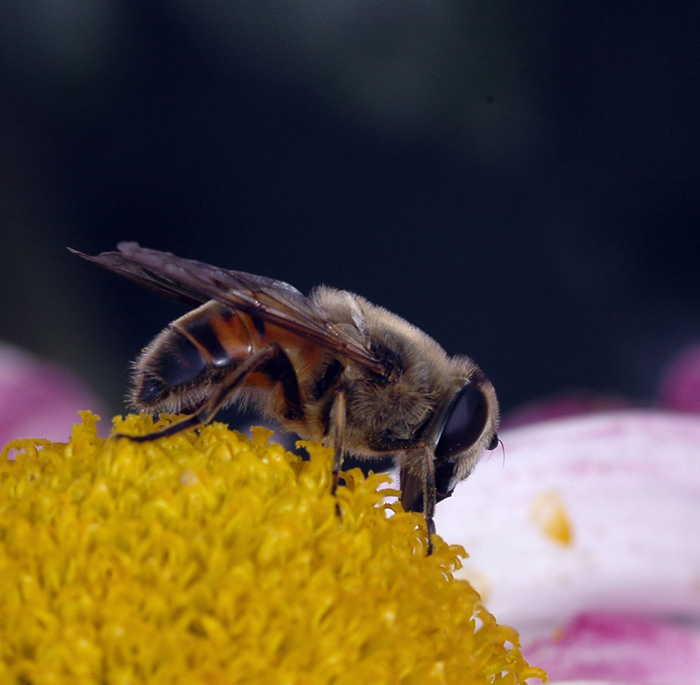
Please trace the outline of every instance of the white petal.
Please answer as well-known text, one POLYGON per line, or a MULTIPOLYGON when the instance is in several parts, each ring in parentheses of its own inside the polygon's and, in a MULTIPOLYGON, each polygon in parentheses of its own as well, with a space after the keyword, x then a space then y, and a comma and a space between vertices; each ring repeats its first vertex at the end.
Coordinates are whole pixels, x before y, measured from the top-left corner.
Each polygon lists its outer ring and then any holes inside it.
POLYGON ((627 411, 552 421, 504 432, 505 458, 497 451, 486 454, 470 477, 458 486, 451 498, 437 506, 437 532, 449 543, 462 544, 470 555, 463 572, 481 592, 487 606, 501 622, 514 626, 524 637, 550 630, 580 612, 593 610, 665 613, 700 621, 700 417, 657 412, 627 411), (567 545, 542 523, 550 507, 550 523, 557 513, 570 524, 571 540, 567 545))

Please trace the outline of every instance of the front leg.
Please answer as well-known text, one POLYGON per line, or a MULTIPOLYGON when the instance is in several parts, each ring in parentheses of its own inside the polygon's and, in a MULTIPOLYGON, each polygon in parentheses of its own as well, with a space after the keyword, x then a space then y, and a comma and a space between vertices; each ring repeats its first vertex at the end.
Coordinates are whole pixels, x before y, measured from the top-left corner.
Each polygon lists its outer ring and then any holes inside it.
POLYGON ((421 512, 425 516, 428 539, 428 555, 433 553, 432 536, 435 532, 434 516, 437 499, 435 464, 432 450, 426 444, 420 444, 412 451, 407 451, 405 460, 400 469, 399 480, 401 492, 400 502, 405 511, 421 512))
MULTIPOLYGON (((346 393, 340 386, 336 391, 332 406, 329 414, 330 424, 330 440, 334 450, 334 461, 332 475, 332 486, 331 490, 334 497, 337 491, 339 476, 345 455, 345 435, 347 411, 346 410, 346 393)), ((336 504, 338 514, 341 512, 336 504)))
POLYGON ((428 541, 428 555, 433 553, 432 536, 435 532, 434 515, 437 500, 450 495, 438 496, 437 489, 434 454, 432 449, 420 438, 400 438, 377 436, 370 436, 368 444, 375 451, 389 454, 394 453, 402 453, 406 456, 400 471, 401 503, 405 511, 423 512, 426 522, 428 541))
POLYGON ((432 451, 426 446, 424 449, 424 462, 425 468, 423 486, 424 515, 426 522, 428 541, 427 555, 431 555, 433 551, 432 535, 435 534, 434 516, 436 503, 436 487, 434 461, 432 451))

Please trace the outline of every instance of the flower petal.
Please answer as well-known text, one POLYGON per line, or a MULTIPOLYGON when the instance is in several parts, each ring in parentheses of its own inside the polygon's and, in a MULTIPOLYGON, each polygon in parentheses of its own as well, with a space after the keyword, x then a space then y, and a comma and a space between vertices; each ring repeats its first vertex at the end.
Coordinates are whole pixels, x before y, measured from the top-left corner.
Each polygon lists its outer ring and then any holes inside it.
POLYGON ((700 672, 700 633, 693 629, 637 616, 592 613, 578 616, 553 638, 538 641, 525 651, 525 657, 546 669, 550 679, 563 679, 584 678, 598 684, 611 681, 649 685, 668 685, 672 683, 696 683, 700 672))
POLYGON ((11 346, 0 344, 0 447, 15 438, 40 437, 52 440, 67 441, 72 426, 79 421, 78 411, 88 409, 98 412, 102 411, 102 405, 88 389, 66 371, 55 365, 38 359, 11 346))
POLYGON ((678 411, 700 413, 700 343, 681 351, 676 358, 672 360, 667 369, 661 382, 660 391, 660 402, 663 407, 678 411))
POLYGON ((583 391, 574 390, 548 396, 528 403, 506 414, 503 418, 501 425, 501 431, 505 428, 510 429, 547 420, 558 419, 579 415, 599 413, 632 408, 630 402, 615 396, 601 395, 583 391))
POLYGON ((660 412, 625 411, 546 422, 503 433, 504 459, 492 451, 450 498, 437 507, 437 530, 447 542, 463 545, 470 555, 462 572, 482 594, 489 610, 517 629, 525 638, 562 625, 577 613, 594 610, 672 614, 700 621, 700 538, 696 530, 700 515, 700 417, 660 412))

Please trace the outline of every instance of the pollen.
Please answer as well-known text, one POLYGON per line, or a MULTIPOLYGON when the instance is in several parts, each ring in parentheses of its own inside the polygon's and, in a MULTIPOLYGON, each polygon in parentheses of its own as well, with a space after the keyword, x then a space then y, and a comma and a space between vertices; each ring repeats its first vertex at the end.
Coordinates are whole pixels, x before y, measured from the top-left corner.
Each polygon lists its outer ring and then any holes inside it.
POLYGON ((531 521, 547 538, 556 543, 565 546, 573 544, 573 528, 565 505, 560 495, 553 489, 539 494, 533 504, 531 511, 531 521))
MULTIPOLYGON (((454 578, 465 552, 434 537, 435 553, 428 557, 424 519, 387 501, 386 475, 345 472, 335 497, 331 493, 332 452, 316 443, 305 443, 306 460, 269 441, 272 433, 259 427, 249 438, 219 423, 145 443, 96 436, 96 416, 84 411, 67 444, 28 439, 9 442, 0 458, 0 682, 37 683, 169 683, 337 685, 365 682, 405 685, 440 683, 516 685, 546 676, 521 658, 516 631, 498 624, 469 584, 454 578)), ((135 415, 114 419, 117 433, 145 433, 165 423, 135 415)))

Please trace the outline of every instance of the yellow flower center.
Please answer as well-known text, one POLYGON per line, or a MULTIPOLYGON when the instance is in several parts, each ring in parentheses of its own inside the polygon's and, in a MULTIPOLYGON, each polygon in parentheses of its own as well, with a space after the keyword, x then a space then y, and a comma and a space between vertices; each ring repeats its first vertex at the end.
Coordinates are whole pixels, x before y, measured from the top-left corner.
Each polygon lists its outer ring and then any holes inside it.
MULTIPOLYGON (((498 625, 469 584, 452 578, 464 551, 435 538, 435 554, 427 556, 423 517, 387 503, 386 476, 347 472, 335 499, 330 493, 332 453, 316 443, 305 443, 308 461, 269 442, 270 431, 253 428, 252 440, 219 424, 146 443, 97 437, 94 415, 84 412, 67 445, 39 440, 15 440, 4 449, 0 463, 0 681, 26 683, 253 683, 297 685, 374 683, 421 684, 428 683, 522 683, 545 675, 521 659, 514 630, 498 625)), ((115 420, 115 430, 141 434, 153 428, 151 417, 134 415, 115 420)))

